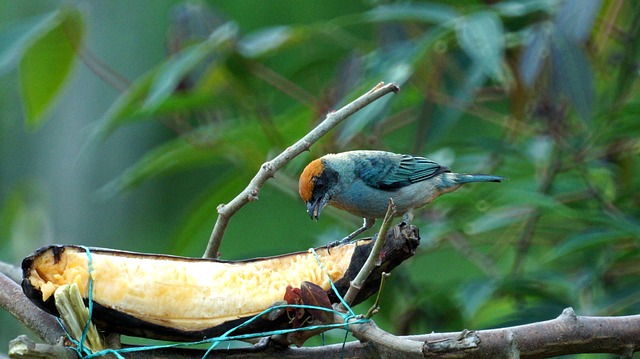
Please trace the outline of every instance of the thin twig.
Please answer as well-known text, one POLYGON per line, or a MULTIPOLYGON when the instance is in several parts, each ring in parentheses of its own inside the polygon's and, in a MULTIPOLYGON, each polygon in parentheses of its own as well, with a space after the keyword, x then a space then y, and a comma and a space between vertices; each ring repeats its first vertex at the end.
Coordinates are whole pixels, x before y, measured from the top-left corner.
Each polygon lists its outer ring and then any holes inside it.
POLYGON ((103 81, 121 93, 125 92, 130 87, 131 83, 129 80, 101 60, 90 50, 84 46, 76 50, 79 57, 87 68, 103 81))
POLYGON ((366 318, 370 318, 374 315, 379 311, 380 307, 379 302, 380 304, 381 294, 383 293, 385 281, 390 275, 390 273, 383 272, 381 278, 380 284, 375 301, 372 307, 370 308, 365 316, 366 318))
POLYGON ((386 85, 381 83, 365 94, 337 111, 329 113, 325 119, 315 128, 301 139, 281 153, 272 160, 264 163, 245 189, 230 202, 217 206, 218 217, 211 234, 207 247, 203 256, 205 258, 217 258, 219 248, 230 219, 238 210, 251 201, 257 200, 259 191, 265 182, 274 175, 277 171, 302 152, 307 150, 314 143, 345 119, 364 107, 391 92, 395 93, 399 92, 399 87, 393 83, 386 85))
POLYGON ((69 29, 65 27, 66 36, 70 44, 78 56, 89 70, 106 83, 110 85, 121 93, 126 91, 130 85, 130 81, 115 70, 110 67, 96 56, 95 56, 91 50, 81 42, 76 42, 73 35, 69 29))
MULTIPOLYGON (((396 212, 396 208, 392 199, 390 197, 388 208, 377 236, 376 241, 366 261, 350 285, 349 288, 343 298, 345 303, 351 305, 367 279, 375 267, 379 262, 380 253, 385 243, 388 231, 396 212)), ((347 310, 346 309, 341 302, 338 306, 338 310, 343 311, 347 310)))
POLYGON ((270 68, 259 62, 253 62, 248 64, 249 70, 255 75, 279 90, 291 98, 310 108, 314 107, 315 101, 313 96, 294 83, 270 68))
MULTIPOLYGON (((538 210, 536 210, 530 214, 525 223, 521 236, 517 243, 517 247, 516 256, 513 263, 512 272, 519 275, 523 267, 525 258, 528 253, 538 222, 542 215, 542 213, 538 210)), ((549 193, 554 180, 560 171, 562 162, 562 151, 556 148, 556 152, 550 165, 549 165, 538 189, 538 193, 546 195, 549 193)))

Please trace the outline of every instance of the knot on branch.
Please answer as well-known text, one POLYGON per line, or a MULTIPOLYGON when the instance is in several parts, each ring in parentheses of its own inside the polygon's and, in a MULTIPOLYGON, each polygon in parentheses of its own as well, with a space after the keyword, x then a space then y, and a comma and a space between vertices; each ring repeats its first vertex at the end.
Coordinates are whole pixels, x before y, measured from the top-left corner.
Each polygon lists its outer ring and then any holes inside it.
POLYGON ((270 177, 272 177, 274 172, 275 172, 275 168, 271 162, 272 161, 269 161, 262 164, 261 169, 266 172, 269 176, 270 177))
POLYGON ((558 319, 570 321, 575 321, 577 320, 577 316, 575 312, 572 307, 567 307, 569 308, 565 308, 561 314, 558 318, 558 319))
POLYGON ((247 200, 250 201, 256 201, 259 199, 258 195, 259 191, 257 189, 253 189, 249 191, 248 190, 247 196, 247 200))
POLYGON ((428 355, 449 353, 478 347, 478 345, 481 341, 479 335, 474 331, 464 330, 456 337, 432 341, 426 341, 423 346, 423 353, 426 357, 428 355))

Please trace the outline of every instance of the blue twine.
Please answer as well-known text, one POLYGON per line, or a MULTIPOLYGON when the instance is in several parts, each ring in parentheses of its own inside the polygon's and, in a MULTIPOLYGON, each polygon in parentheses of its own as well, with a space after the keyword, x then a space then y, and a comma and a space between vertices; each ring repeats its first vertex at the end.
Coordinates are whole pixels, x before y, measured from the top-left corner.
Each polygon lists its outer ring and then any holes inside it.
POLYGON ((67 331, 60 318, 56 318, 59 324, 62 328, 70 342, 76 346, 74 347, 69 347, 78 353, 76 354, 81 358, 90 356, 92 353, 89 349, 84 346, 89 329, 91 324, 91 320, 93 312, 93 281, 92 274, 93 268, 92 257, 89 248, 84 246, 80 246, 85 250, 88 260, 88 268, 89 276, 87 293, 88 307, 88 318, 83 329, 80 340, 79 341, 73 338, 67 331))
POLYGON ((93 353, 84 345, 93 313, 93 279, 91 274, 93 270, 91 254, 89 248, 82 246, 87 254, 89 275, 87 300, 89 305, 89 318, 83 330, 82 335, 79 341, 73 339, 64 327, 59 318, 58 321, 69 339, 76 347, 71 347, 80 358, 89 359, 109 354, 113 355, 120 359, 125 359, 121 354, 141 351, 191 346, 203 344, 211 344, 202 358, 206 358, 212 350, 216 348, 220 343, 240 340, 287 334, 294 332, 322 329, 345 329, 345 337, 342 344, 343 353, 346 343, 350 324, 361 324, 367 322, 371 319, 356 315, 337 290, 332 279, 323 266, 318 255, 313 248, 311 250, 321 268, 327 276, 335 294, 349 313, 342 313, 332 309, 317 306, 298 304, 276 305, 266 309, 226 332, 220 336, 193 342, 137 347, 118 349, 107 349, 93 353), (230 334, 252 323, 271 311, 290 308, 313 309, 334 313, 342 317, 344 323, 321 324, 303 327, 275 330, 266 332, 235 335, 230 334))
MULTIPOLYGON (((351 314, 351 316, 355 317, 356 315, 345 301, 341 295, 339 293, 331 277, 327 272, 324 266, 320 260, 319 256, 316 252, 314 248, 310 249, 318 263, 318 264, 322 270, 323 270, 327 277, 330 283, 332 290, 346 310, 351 314)), ((348 327, 348 323, 344 323, 347 325, 348 327)))
POLYGON ((79 348, 81 351, 84 347, 84 341, 88 333, 89 328, 90 328, 93 311, 93 277, 92 279, 93 266, 91 253, 88 247, 82 246, 85 250, 88 260, 88 273, 89 271, 88 292, 87 296, 88 304, 88 319, 83 330, 79 348))

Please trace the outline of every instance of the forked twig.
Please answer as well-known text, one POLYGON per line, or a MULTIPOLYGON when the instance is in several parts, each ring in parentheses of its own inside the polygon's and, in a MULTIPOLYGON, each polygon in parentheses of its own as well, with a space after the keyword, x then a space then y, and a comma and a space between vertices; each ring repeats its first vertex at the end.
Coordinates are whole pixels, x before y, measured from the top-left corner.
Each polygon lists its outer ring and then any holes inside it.
POLYGON ((257 200, 259 191, 266 181, 273 176, 275 172, 308 148, 319 139, 345 119, 364 107, 391 92, 398 93, 399 87, 393 83, 385 85, 381 82, 371 90, 335 112, 329 113, 319 125, 306 135, 273 159, 264 163, 245 189, 227 204, 222 204, 217 207, 218 216, 210 237, 207 247, 203 256, 205 258, 217 258, 220 245, 230 219, 238 210, 251 201, 257 200))
POLYGON ((385 281, 390 275, 390 273, 383 272, 381 278, 380 284, 376 298, 374 303, 365 316, 365 318, 370 318, 378 312, 380 308, 380 304, 381 294, 383 293, 385 281))

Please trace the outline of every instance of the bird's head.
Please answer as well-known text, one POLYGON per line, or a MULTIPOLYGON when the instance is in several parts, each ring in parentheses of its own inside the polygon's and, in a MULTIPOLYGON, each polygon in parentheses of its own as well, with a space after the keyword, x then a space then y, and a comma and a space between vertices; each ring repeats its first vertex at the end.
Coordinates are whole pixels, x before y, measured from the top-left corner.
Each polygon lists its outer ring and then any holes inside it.
POLYGON ((312 219, 318 220, 321 212, 329 202, 337 184, 338 180, 338 172, 328 166, 326 161, 321 158, 313 161, 306 166, 301 175, 299 181, 299 193, 301 197, 305 202, 307 206, 307 211, 312 219))

